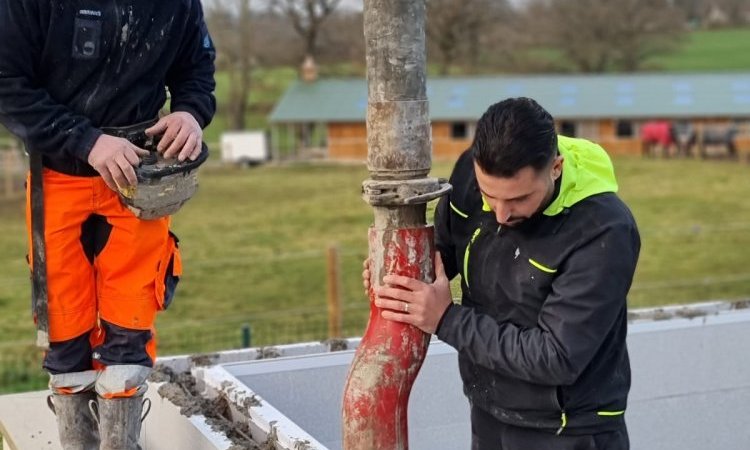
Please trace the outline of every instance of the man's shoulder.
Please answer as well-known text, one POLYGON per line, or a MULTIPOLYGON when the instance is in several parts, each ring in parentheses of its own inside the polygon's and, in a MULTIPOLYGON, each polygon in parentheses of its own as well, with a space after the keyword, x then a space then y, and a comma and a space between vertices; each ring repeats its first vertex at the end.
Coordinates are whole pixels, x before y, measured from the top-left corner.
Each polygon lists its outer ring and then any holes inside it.
POLYGON ((450 178, 452 182, 466 181, 467 179, 475 179, 473 157, 470 149, 464 151, 458 158, 452 170, 450 178))
POLYGON ((477 214, 481 213, 482 203, 480 192, 476 180, 473 159, 470 150, 466 150, 458 159, 454 167, 449 180, 452 186, 452 190, 448 197, 452 208, 465 218, 476 216, 477 214))
POLYGON ((592 227, 605 227, 609 228, 614 227, 637 228, 634 217, 630 209, 624 201, 614 192, 605 192, 593 195, 573 205, 569 210, 570 219, 580 225, 592 227))

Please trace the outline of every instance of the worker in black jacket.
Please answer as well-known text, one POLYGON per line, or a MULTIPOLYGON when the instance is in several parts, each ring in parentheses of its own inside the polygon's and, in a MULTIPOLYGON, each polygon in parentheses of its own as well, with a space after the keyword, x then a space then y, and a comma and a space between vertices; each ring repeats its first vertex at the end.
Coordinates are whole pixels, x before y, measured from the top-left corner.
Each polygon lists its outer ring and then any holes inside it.
POLYGON ((155 313, 169 305, 181 268, 176 238, 169 231, 169 217, 143 221, 120 202, 118 191, 126 191, 138 183, 135 168, 148 152, 119 134, 125 128, 161 137, 157 149, 166 159, 195 160, 202 152, 202 128, 209 124, 215 111, 214 49, 199 0, 0 0, 0 122, 24 141, 29 152, 43 155, 44 210, 50 350, 45 354, 44 367, 50 374, 51 402, 57 417, 61 442, 64 449, 138 449, 143 395, 156 352, 154 324, 155 313), (89 410, 90 403, 98 414, 98 428, 89 410), (169 112, 159 115, 169 95, 169 112))
POLYGON ((384 309, 383 318, 413 324, 456 348, 465 392, 471 404, 472 448, 514 450, 628 449, 629 443, 624 418, 630 382, 630 370, 626 344, 627 321, 626 298, 633 276, 640 248, 638 229, 628 207, 616 196, 617 186, 611 161, 600 146, 585 140, 556 136, 553 118, 531 98, 508 99, 490 107, 479 121, 472 149, 474 174, 458 163, 451 179, 458 192, 465 192, 475 174, 484 211, 492 214, 494 221, 470 216, 454 204, 453 212, 477 226, 463 249, 466 232, 458 232, 451 245, 457 218, 447 213, 445 202, 436 217, 438 246, 445 265, 437 258, 434 284, 394 275, 384 277, 384 286, 376 287, 376 304, 384 309), (461 305, 453 304, 447 275, 461 271, 465 294, 461 305), (456 253, 442 253, 453 245, 464 257, 458 269, 456 253))

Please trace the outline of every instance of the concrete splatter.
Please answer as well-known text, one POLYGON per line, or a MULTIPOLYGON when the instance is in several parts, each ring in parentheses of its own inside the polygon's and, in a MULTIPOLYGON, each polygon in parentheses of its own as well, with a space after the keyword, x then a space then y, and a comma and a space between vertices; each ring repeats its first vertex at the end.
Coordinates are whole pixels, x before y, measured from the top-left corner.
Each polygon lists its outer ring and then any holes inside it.
POLYGON ((267 359, 271 359, 276 358, 281 356, 281 352, 275 347, 259 347, 257 353, 256 360, 267 359))
POLYGON ((219 360, 219 355, 215 353, 209 354, 199 354, 190 356, 190 361, 193 366, 197 367, 201 367, 212 366, 217 364, 219 360))
MULTIPOLYGON (((256 450, 266 448, 251 438, 252 434, 246 420, 238 420, 233 417, 231 404, 225 395, 220 395, 215 398, 204 398, 197 388, 195 378, 188 372, 176 374, 170 368, 161 366, 155 369, 151 381, 162 381, 167 380, 158 390, 158 394, 180 408, 180 413, 187 417, 195 415, 203 415, 208 425, 216 432, 223 433, 234 445, 230 448, 249 450, 256 450)), ((254 402, 259 402, 254 397, 250 397, 245 401, 246 405, 254 406, 254 402)))
POLYGON ((344 339, 338 339, 333 338, 321 341, 321 343, 328 346, 330 352, 341 351, 348 349, 348 342, 344 339))

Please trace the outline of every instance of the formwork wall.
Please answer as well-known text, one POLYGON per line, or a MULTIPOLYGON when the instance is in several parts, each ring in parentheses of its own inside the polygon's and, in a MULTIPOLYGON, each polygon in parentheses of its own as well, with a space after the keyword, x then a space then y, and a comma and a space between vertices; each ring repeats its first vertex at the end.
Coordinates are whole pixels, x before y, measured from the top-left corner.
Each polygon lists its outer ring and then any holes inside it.
MULTIPOLYGON (((626 415, 633 450, 747 450, 750 442, 750 407, 750 361, 747 345, 750 340, 750 311, 740 310, 689 318, 673 318, 669 320, 648 320, 631 324, 628 341, 633 375, 630 403, 626 415)), ((341 448, 340 409, 344 382, 353 351, 227 365, 223 368, 275 407, 326 447, 333 450, 341 448)), ((409 411, 410 448, 414 450, 447 450, 468 448, 470 439, 469 408, 461 389, 455 351, 442 342, 433 342, 424 366, 414 386, 409 411)))
MULTIPOLYGON (((750 309, 741 303, 654 310, 644 314, 635 314, 629 329, 628 345, 631 359, 633 383, 626 415, 633 450, 748 450, 750 441, 750 359, 747 344, 750 340, 750 309)), ((191 371, 199 386, 232 402, 242 415, 250 418, 249 430, 258 443, 270 439, 275 449, 341 449, 341 402, 344 384, 357 339, 340 342, 300 344, 273 348, 248 349, 197 357, 174 357, 159 360, 176 372, 191 371), (250 397, 254 406, 246 406, 250 397)), ((462 391, 454 350, 440 341, 433 340, 426 360, 412 391, 409 414, 410 448, 414 450, 458 450, 468 448, 470 440, 469 408, 462 391)), ((186 416, 166 399, 159 396, 157 384, 148 392, 154 406, 144 425, 143 437, 145 450, 171 450, 175 448, 190 448, 204 450, 237 448, 202 415, 186 416)), ((40 448, 58 450, 53 416, 46 408, 44 400, 47 392, 39 392, 0 396, 0 429, 11 449, 40 448)))

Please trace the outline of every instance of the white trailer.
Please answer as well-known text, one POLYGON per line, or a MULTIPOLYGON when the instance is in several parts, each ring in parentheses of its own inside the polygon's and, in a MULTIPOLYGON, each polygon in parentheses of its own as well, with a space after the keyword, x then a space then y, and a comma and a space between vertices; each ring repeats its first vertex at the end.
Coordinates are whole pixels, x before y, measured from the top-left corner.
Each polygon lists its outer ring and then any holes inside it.
POLYGON ((263 163, 270 159, 270 153, 268 148, 266 136, 263 131, 240 131, 236 132, 226 132, 221 135, 221 162, 250 165, 255 165, 263 163))

